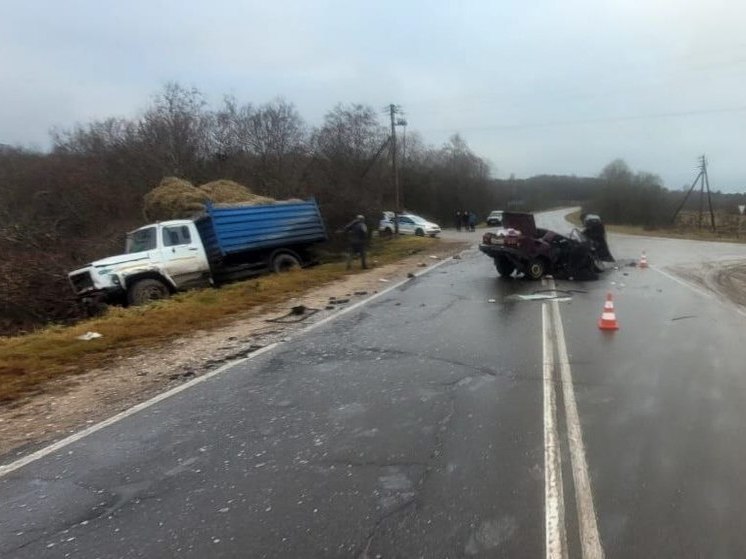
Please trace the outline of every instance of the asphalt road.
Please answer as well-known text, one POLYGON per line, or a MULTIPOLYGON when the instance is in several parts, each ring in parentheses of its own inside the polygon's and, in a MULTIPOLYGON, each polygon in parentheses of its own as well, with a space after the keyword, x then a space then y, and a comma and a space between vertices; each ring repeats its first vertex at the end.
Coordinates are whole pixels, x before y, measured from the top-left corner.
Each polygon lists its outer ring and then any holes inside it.
MULTIPOLYGON (((729 305, 674 278, 665 266, 746 257, 746 246, 613 236, 609 244, 620 264, 595 282, 556 282, 562 301, 520 301, 515 297, 553 288, 553 283, 498 279, 491 261, 473 250, 337 318, 21 467, 0 472, 0 556, 17 558, 66 557, 427 557, 741 557, 746 555, 746 533, 741 526, 746 513, 746 436, 746 401, 744 316, 729 305), (613 293, 620 331, 602 333, 596 326, 608 291, 613 293), (625 265, 646 251, 652 267, 644 270, 625 265)), ((542 215, 542 226, 564 230, 560 211, 542 215)))

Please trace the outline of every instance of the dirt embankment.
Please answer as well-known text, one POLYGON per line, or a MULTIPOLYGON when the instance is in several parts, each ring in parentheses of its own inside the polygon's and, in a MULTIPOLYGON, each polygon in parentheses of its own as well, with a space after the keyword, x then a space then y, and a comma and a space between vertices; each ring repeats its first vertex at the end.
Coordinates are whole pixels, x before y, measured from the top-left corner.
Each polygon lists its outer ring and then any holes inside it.
POLYGON ((746 264, 743 260, 712 263, 705 263, 697 267, 670 267, 671 271, 688 281, 708 290, 722 298, 732 302, 746 309, 746 264))
POLYGON ((0 463, 11 461, 16 454, 24 454, 37 445, 66 436, 84 427, 102 420, 183 382, 212 370, 227 362, 246 356, 257 349, 272 343, 282 341, 308 325, 378 292, 444 259, 453 257, 468 247, 468 243, 443 241, 427 253, 410 256, 396 263, 375 268, 367 272, 353 275, 299 295, 281 307, 255 309, 227 326, 211 330, 198 331, 153 349, 121 358, 119 364, 103 369, 92 370, 84 374, 53 381, 44 393, 0 409, 0 463), (300 305, 313 310, 302 315, 287 314, 292 308, 300 305))

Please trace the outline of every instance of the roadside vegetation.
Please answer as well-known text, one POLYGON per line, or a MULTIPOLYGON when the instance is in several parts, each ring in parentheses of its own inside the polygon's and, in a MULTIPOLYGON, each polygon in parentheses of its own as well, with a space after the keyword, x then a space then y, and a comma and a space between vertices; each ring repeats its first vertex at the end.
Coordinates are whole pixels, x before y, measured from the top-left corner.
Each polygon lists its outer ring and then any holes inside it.
MULTIPOLYGON (((80 322, 72 326, 51 326, 26 335, 0 338, 0 403, 9 403, 42 390, 45 382, 103 366, 136 350, 147 349, 192 332, 222 325, 252 310, 271 310, 311 289, 359 272, 359 266, 348 272, 341 254, 327 254, 325 260, 337 260, 307 269, 265 276, 224 286, 219 289, 204 289, 178 294, 172 298, 141 307, 123 308, 112 307, 102 316, 80 322), (84 341, 76 338, 89 331, 102 334, 101 338, 84 341)), ((386 241, 374 238, 369 255, 376 267, 395 262, 410 255, 426 251, 445 241, 415 237, 403 237, 386 241)))
MULTIPOLYGON (((166 85, 137 116, 88 122, 71 129, 53 131, 49 151, 0 145, 0 336, 28 332, 49 323, 72 323, 83 318, 67 279, 67 272, 88 262, 122 252, 125 233, 147 223, 142 200, 166 177, 177 176, 198 185, 224 178, 247 186, 256 194, 277 199, 316 197, 328 230, 332 232, 359 213, 367 216, 369 228, 374 228, 383 210, 394 210, 396 198, 389 125, 380 110, 359 104, 339 104, 331 108, 316 127, 306 122, 292 103, 280 98, 261 104, 227 98, 218 106, 209 106, 200 92, 174 83, 166 85)), ((475 154, 458 133, 439 146, 426 145, 416 130, 396 128, 399 193, 402 208, 437 222, 444 227, 453 227, 456 210, 475 212, 481 221, 492 210, 533 211, 580 204, 588 211, 600 214, 606 223, 665 229, 684 192, 665 189, 656 175, 631 171, 623 161, 613 161, 597 177, 551 176, 495 178, 495 163, 475 154)), ((715 193, 712 201, 726 228, 746 196, 715 193)), ((700 201, 694 195, 684 211, 694 211, 700 201)))

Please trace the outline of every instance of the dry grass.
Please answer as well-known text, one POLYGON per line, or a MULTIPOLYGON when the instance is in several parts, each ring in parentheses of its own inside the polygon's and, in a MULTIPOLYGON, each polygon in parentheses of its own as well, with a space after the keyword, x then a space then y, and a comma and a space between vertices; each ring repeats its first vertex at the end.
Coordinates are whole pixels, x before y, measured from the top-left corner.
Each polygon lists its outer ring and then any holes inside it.
MULTIPOLYGON (((306 291, 359 271, 346 271, 344 262, 336 261, 299 271, 278 275, 269 275, 233 284, 217 289, 203 289, 180 294, 168 300, 143 307, 129 308, 113 308, 104 315, 68 327, 54 326, 27 335, 0 339, 0 403, 7 403, 43 390, 47 381, 105 365, 135 348, 140 349, 150 347, 197 330, 221 325, 249 310, 281 303, 306 291), (100 332, 104 337, 84 342, 75 338, 88 331, 100 332)), ((408 237, 389 241, 374 240, 369 255, 380 265, 391 263, 415 253, 424 251, 442 242, 434 239, 408 237)))
MULTIPOLYGON (((686 229, 681 228, 649 229, 640 226, 609 224, 605 224, 606 233, 616 233, 620 234, 678 239, 710 241, 741 243, 746 243, 746 238, 742 237, 740 238, 719 233, 714 233, 710 230, 686 229)), ((580 210, 566 215, 566 219, 577 226, 581 226, 580 215, 580 210)))

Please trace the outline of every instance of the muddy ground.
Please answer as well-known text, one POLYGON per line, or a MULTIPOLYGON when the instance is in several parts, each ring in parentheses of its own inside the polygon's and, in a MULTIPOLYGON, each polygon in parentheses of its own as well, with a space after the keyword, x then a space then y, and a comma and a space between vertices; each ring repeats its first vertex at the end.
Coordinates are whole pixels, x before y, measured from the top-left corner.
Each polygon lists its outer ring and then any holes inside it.
POLYGON ((668 269, 672 272, 690 282, 714 293, 724 300, 733 302, 746 309, 746 264, 741 260, 729 262, 705 263, 696 267, 675 266, 668 269))
POLYGON ((115 365, 49 383, 45 393, 0 408, 0 462, 8 462, 49 441, 60 439, 87 426, 98 422, 188 380, 206 373, 230 361, 244 357, 259 348, 286 339, 307 326, 407 278, 409 274, 418 273, 444 259, 456 256, 468 247, 469 242, 445 240, 427 253, 414 255, 393 264, 374 268, 315 289, 287 301, 285 305, 256 309, 226 326, 210 330, 196 331, 190 336, 176 339, 162 346, 121 358, 115 365), (292 308, 301 305, 309 309, 302 315, 287 315, 292 308))

